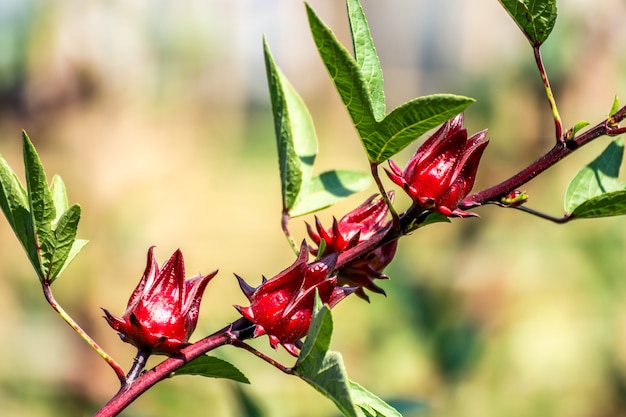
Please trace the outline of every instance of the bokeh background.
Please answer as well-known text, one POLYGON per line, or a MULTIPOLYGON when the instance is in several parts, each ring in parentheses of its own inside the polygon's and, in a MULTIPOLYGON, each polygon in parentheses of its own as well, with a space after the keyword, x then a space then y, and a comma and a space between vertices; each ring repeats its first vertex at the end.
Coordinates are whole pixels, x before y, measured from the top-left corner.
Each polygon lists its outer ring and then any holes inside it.
MULTIPOLYGON (((37 147, 49 175, 62 175, 72 200, 84 208, 78 236, 91 241, 53 288, 62 305, 126 368, 135 354, 102 320, 100 306, 120 315, 144 268, 147 248, 154 244, 160 264, 178 247, 183 250, 189 275, 221 269, 207 289, 195 338, 211 332, 238 318, 232 304, 246 304, 232 273, 237 273, 253 284, 284 269, 294 257, 280 230, 280 192, 273 129, 262 56, 262 37, 265 33, 276 60, 310 107, 321 145, 316 171, 337 168, 368 170, 367 160, 309 36, 303 2, 291 0, 127 1, 81 1, 3 0, 0 4, 0 154, 22 175, 20 130, 25 128, 37 147)), ((370 305, 355 298, 343 302, 334 310, 335 328, 332 349, 342 351, 350 377, 412 416, 608 417, 626 415, 626 218, 614 218, 555 225, 509 209, 479 208, 480 218, 433 225, 403 240, 384 287, 388 297, 372 295, 370 305)), ((489 127, 491 142, 485 153, 476 188, 487 187, 511 175, 548 149, 553 141, 553 124, 529 45, 497 1, 411 0, 362 0, 383 65, 388 109, 419 95, 441 92, 464 94, 478 99, 465 114, 470 132, 489 127)), ((117 380, 110 370, 48 307, 21 248, 4 219, 0 224, 0 414, 7 416, 89 416, 116 391, 117 380)), ((605 118, 615 94, 626 97, 626 6, 622 0, 560 0, 560 16, 543 52, 565 126, 583 119, 595 123, 605 118)), ((284 375, 248 354, 226 346, 214 353, 236 364, 252 381, 252 386, 188 376, 163 381, 122 414, 129 417, 210 416, 337 417, 335 406, 301 381, 284 375)), ((527 185, 531 206, 559 217, 565 188, 579 168, 594 158, 609 142, 602 138, 527 185)), ((345 44, 349 44, 347 18, 342 0, 310 0, 313 7, 345 44)), ((319 214, 326 224, 351 209, 373 192, 373 188, 319 214)), ((289 364, 289 355, 269 350, 266 337, 252 343, 289 364)), ((305 236, 301 218, 291 223, 297 241, 305 236)), ((413 148, 393 158, 403 165, 413 148)))

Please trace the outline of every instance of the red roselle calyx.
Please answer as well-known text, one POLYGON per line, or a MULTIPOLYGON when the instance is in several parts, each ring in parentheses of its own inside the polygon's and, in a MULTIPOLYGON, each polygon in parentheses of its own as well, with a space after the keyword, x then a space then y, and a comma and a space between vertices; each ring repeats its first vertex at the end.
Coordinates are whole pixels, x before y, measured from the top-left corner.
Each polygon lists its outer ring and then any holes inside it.
POLYGON ((468 138, 467 131, 463 126, 463 113, 443 124, 433 135, 420 146, 403 171, 393 161, 389 160, 390 169, 387 173, 392 181, 402 187, 417 204, 427 209, 433 209, 446 216, 467 217, 476 215, 459 209, 459 204, 470 192, 474 184, 479 162, 483 152, 488 143, 485 139, 487 131, 483 130, 468 138))
POLYGON ((126 311, 121 318, 114 316, 104 309, 105 318, 110 326, 119 333, 122 340, 135 346, 141 351, 151 354, 171 355, 188 345, 188 341, 197 324, 199 308, 204 291, 209 281, 217 274, 217 270, 205 276, 199 275, 186 280, 183 256, 180 250, 176 251, 160 270, 153 256, 153 246, 148 250, 147 266, 139 283, 129 299, 126 311))
POLYGON ((242 290, 250 302, 249 307, 234 306, 243 316, 255 324, 254 337, 267 334, 269 338, 271 347, 276 348, 280 343, 291 355, 298 356, 298 347, 300 339, 307 334, 311 321, 314 303, 315 292, 318 292, 322 302, 332 307, 355 290, 354 289, 336 287, 337 282, 335 277, 329 276, 332 272, 337 259, 337 255, 328 256, 314 262, 308 263, 309 247, 303 242, 299 255, 294 264, 269 280, 264 279, 262 284, 256 288, 250 287, 241 277, 236 276, 242 290))
MULTIPOLYGON (((319 247, 311 251, 314 255, 323 256, 334 253, 338 254, 368 241, 379 233, 383 233, 391 227, 391 221, 387 221, 389 208, 383 198, 373 195, 358 207, 342 217, 339 221, 333 218, 333 226, 325 230, 316 216, 316 231, 307 223, 308 234, 319 247), (323 253, 319 254, 320 246, 323 240, 323 253)), ((370 301, 364 290, 364 288, 376 293, 385 294, 384 290, 374 283, 374 279, 389 279, 382 271, 391 261, 395 254, 398 241, 394 240, 379 247, 348 263, 338 271, 338 285, 356 287, 356 294, 365 300, 370 301)), ((390 200, 393 201, 394 194, 391 190, 388 195, 390 200)))

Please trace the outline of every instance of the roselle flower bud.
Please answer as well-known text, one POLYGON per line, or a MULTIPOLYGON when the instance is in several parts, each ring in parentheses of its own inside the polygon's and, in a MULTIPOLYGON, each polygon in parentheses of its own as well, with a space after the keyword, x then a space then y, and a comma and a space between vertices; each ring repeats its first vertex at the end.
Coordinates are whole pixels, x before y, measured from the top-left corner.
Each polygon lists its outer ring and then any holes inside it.
POLYGON ((186 280, 183 256, 180 250, 176 251, 160 270, 153 256, 153 246, 148 250, 147 266, 139 283, 129 299, 126 311, 121 318, 114 316, 104 309, 105 318, 110 326, 119 333, 122 340, 135 346, 140 350, 152 354, 172 355, 188 345, 188 341, 197 324, 199 308, 204 291, 209 281, 217 274, 217 270, 205 276, 199 275, 186 280))
POLYGON ((263 279, 263 283, 257 288, 250 287, 241 277, 236 276, 242 290, 250 302, 249 307, 234 306, 243 316, 255 324, 254 337, 268 334, 271 346, 276 349, 279 343, 292 355, 298 356, 298 347, 300 339, 307 334, 311 321, 314 303, 315 292, 318 292, 322 302, 328 304, 331 308, 351 293, 353 289, 336 287, 336 277, 328 277, 333 269, 337 258, 336 254, 308 264, 309 248, 304 242, 299 255, 294 264, 269 280, 263 279))
POLYGON ((512 207, 517 207, 524 204, 529 198, 527 194, 523 191, 518 190, 514 190, 509 193, 504 197, 502 197, 500 202, 505 205, 512 207))
POLYGON ((447 122, 419 147, 403 171, 394 162, 389 160, 391 171, 387 170, 390 179, 404 189, 415 202, 427 209, 433 209, 446 216, 469 217, 475 214, 458 209, 459 204, 470 192, 474 184, 479 162, 483 152, 488 143, 485 139, 487 131, 483 130, 468 138, 467 131, 463 126, 463 113, 447 122))
MULTIPOLYGON (((391 226, 391 221, 387 221, 389 208, 383 198, 373 195, 355 209, 344 216, 338 221, 334 218, 332 227, 326 231, 316 217, 316 231, 307 223, 307 229, 310 237, 318 245, 318 249, 311 250, 317 256, 321 245, 324 249, 321 255, 338 254, 368 241, 378 234, 384 233, 391 226)), ((338 271, 338 285, 356 287, 356 294, 365 300, 370 301, 364 290, 365 289, 385 295, 384 290, 374 283, 374 279, 389 279, 382 272, 394 257, 397 246, 397 241, 392 241, 371 251, 363 256, 348 263, 338 271)), ((393 202, 394 194, 391 190, 388 195, 393 202)))

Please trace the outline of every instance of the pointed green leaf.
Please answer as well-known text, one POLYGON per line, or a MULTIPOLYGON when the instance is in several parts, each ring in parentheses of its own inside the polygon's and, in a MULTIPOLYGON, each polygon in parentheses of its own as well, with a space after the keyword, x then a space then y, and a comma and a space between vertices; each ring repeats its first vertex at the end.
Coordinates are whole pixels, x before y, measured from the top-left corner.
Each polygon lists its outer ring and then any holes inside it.
POLYGON ((556 0, 500 0, 500 2, 527 38, 533 47, 539 47, 549 36, 555 24, 557 16, 557 9, 556 0))
POLYGON ((76 237, 78 225, 82 211, 78 205, 68 206, 67 192, 63 181, 60 176, 54 174, 50 188, 57 216, 52 222, 52 226, 54 230, 56 242, 52 263, 51 270, 48 275, 51 282, 55 280, 65 269, 78 253, 88 242, 87 240, 77 240, 76 237))
POLYGON ((370 183, 370 175, 346 171, 332 171, 313 177, 313 166, 317 153, 317 139, 311 117, 306 106, 293 87, 275 64, 266 41, 264 45, 266 64, 272 102, 279 157, 283 200, 283 210, 288 212, 292 217, 319 210, 367 187, 370 183))
POLYGON ((287 81, 285 76, 279 71, 284 88, 285 95, 292 133, 292 137, 294 148, 299 160, 303 180, 311 177, 315 160, 318 152, 318 142, 313 122, 310 114, 305 104, 292 85, 287 81))
POLYGON ((319 362, 314 362, 305 361, 296 369, 296 375, 306 382, 329 399, 334 402, 338 409, 347 417, 358 417, 357 410, 350 397, 349 383, 342 357, 338 352, 328 351, 319 362))
POLYGON ((351 396, 355 404, 370 416, 379 417, 402 417, 402 415, 393 407, 354 381, 350 381, 351 396))
POLYGON ((40 159, 26 132, 23 132, 23 152, 26 177, 26 190, 22 185, 17 176, 8 165, 4 159, 0 158, 0 206, 25 250, 30 261, 40 280, 51 284, 87 242, 75 240, 81 208, 77 206, 68 207, 65 187, 60 177, 55 176, 50 186, 48 186, 44 169, 40 159))
POLYGON ((620 104, 618 96, 616 95, 614 98, 611 109, 608 115, 609 118, 613 116, 618 110, 620 106, 620 104))
POLYGON ((382 163, 414 141, 427 131, 445 122, 463 111, 475 100, 471 98, 449 94, 437 94, 416 98, 396 108, 371 130, 367 136, 363 136, 363 141, 372 162, 382 163))
POLYGON ((318 293, 316 293, 314 304, 312 320, 298 358, 295 367, 298 368, 302 362, 308 361, 311 362, 319 362, 328 350, 332 336, 333 326, 332 318, 329 307, 322 304, 318 293))
POLYGON ((230 379, 239 382, 249 384, 250 382, 242 372, 233 365, 226 361, 212 356, 202 355, 184 365, 174 372, 174 375, 195 375, 207 377, 230 379))
POLYGON ((307 10, 310 26, 316 46, 359 135, 371 163, 381 163, 401 150, 425 132, 450 119, 466 109, 474 100, 470 98, 448 94, 441 94, 417 98, 398 107, 385 117, 383 107, 377 102, 385 100, 382 91, 382 71, 379 71, 379 62, 372 57, 376 54, 368 29, 365 37, 366 22, 360 16, 363 11, 354 4, 356 0, 349 0, 351 23, 359 35, 355 40, 357 60, 340 44, 330 29, 325 25, 307 4, 307 10))
POLYGON ((371 184, 372 179, 370 173, 365 173, 346 170, 332 170, 316 176, 305 182, 299 196, 289 213, 293 217, 299 216, 317 211, 330 206, 335 203, 354 193, 364 190, 371 184))
MULTIPOLYGON (((27 189, 29 201, 29 210, 33 224, 36 238, 36 248, 34 248, 37 254, 36 259, 30 258, 41 281, 45 280, 49 274, 55 246, 55 241, 54 234, 52 230, 52 221, 56 218, 56 213, 52 196, 47 181, 45 172, 43 166, 35 149, 26 132, 23 132, 23 147, 27 189)), ((29 255, 32 254, 33 247, 29 249, 29 255)))
POLYGON ((408 233, 431 224, 445 222, 449 223, 452 221, 448 217, 441 214, 437 212, 430 212, 426 217, 421 223, 416 219, 415 219, 405 228, 404 232, 408 233))
POLYGON ((346 49, 337 39, 331 30, 323 23, 310 6, 306 4, 307 13, 312 34, 319 53, 334 83, 339 94, 351 117, 356 128, 360 132, 376 122, 374 113, 367 82, 357 62, 346 49))
POLYGON ((438 223, 445 222, 449 223, 451 222, 450 218, 441 214, 437 212, 431 212, 426 218, 419 226, 420 227, 424 227, 428 225, 438 223))
POLYGON ((349 382, 341 354, 328 350, 333 327, 332 318, 328 306, 324 305, 315 313, 303 347, 294 368, 294 373, 332 401, 345 416, 358 417, 357 410, 350 396, 349 382))
POLYGON ((58 222, 61 215, 67 211, 69 207, 65 185, 63 181, 60 176, 54 175, 51 182, 50 189, 55 209, 56 215, 55 219, 52 222, 52 227, 54 228, 58 222))
POLYGON ((23 246, 28 251, 28 247, 35 247, 34 232, 32 228, 32 223, 30 219, 29 206, 27 193, 16 174, 10 167, 4 158, 0 158, 0 206, 11 227, 23 246))
POLYGON ((348 0, 347 5, 352 38, 356 61, 363 75, 369 94, 375 119, 381 120, 385 117, 386 111, 385 99, 383 87, 383 75, 379 57, 376 51, 367 21, 361 5, 358 0, 348 0))
POLYGON ((576 207, 571 214, 571 217, 576 218, 591 218, 615 216, 626 214, 626 190, 620 190, 602 194, 585 201, 576 207))
POLYGON ((622 138, 618 138, 609 145, 602 154, 589 164, 581 169, 569 184, 565 194, 564 208, 566 213, 573 214, 576 208, 587 201, 603 194, 623 190, 625 185, 618 183, 619 170, 622 162, 624 147, 622 138))
POLYGON ((53 199, 47 181, 44 169, 40 159, 32 143, 26 133, 27 132, 23 132, 23 142, 24 158, 28 195, 30 199, 31 211, 35 224, 36 228, 45 227, 49 227, 56 214, 53 199))
POLYGON ((590 123, 586 121, 578 121, 571 129, 570 128, 566 134, 566 140, 570 140, 574 138, 578 132, 589 125, 590 123))
POLYGON ((304 179, 311 176, 312 167, 317 154, 317 139, 311 117, 303 101, 275 64, 268 45, 264 38, 264 50, 267 76, 271 99, 279 159, 283 205, 284 210, 289 210, 293 205, 299 193, 304 179))
POLYGON ((80 205, 72 205, 67 211, 62 214, 54 231, 54 237, 55 245, 52 252, 50 267, 47 277, 48 281, 53 282, 64 268, 66 266, 68 258, 76 240, 76 235, 81 213, 80 205))

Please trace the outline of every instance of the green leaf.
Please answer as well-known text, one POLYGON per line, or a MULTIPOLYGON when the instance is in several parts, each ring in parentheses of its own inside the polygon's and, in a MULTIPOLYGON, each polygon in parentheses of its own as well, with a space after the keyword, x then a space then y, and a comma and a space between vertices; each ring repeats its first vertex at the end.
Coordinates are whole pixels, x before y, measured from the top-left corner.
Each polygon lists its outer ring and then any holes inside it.
POLYGON ((348 171, 337 170, 313 176, 313 167, 317 154, 317 138, 311 117, 305 104, 292 86, 276 65, 267 44, 264 39, 264 47, 266 66, 272 104, 279 159, 283 205, 283 210, 293 217, 319 210, 369 186, 371 180, 369 175, 348 171))
POLYGON ((290 211, 291 217, 296 217, 323 209, 352 194, 366 189, 370 185, 372 180, 370 174, 346 170, 332 170, 316 176, 305 182, 301 193, 290 211))
POLYGON ((243 373, 233 365, 226 361, 212 356, 202 355, 184 365, 174 372, 174 375, 195 375, 207 377, 230 379, 239 382, 249 384, 250 382, 243 373))
POLYGON ((500 2, 527 38, 533 47, 539 47, 549 36, 555 24, 557 16, 557 9, 556 0, 499 0, 500 2))
POLYGON ((348 379, 341 355, 337 352, 328 351, 332 335, 333 325, 330 309, 327 305, 321 305, 320 297, 316 295, 313 318, 306 338, 294 368, 294 373, 328 398, 332 400, 345 416, 362 416, 364 411, 368 416, 387 417, 401 417, 399 412, 379 398, 358 384, 348 379))
POLYGON ((377 417, 403 417, 397 410, 374 394, 368 391, 363 387, 354 381, 350 381, 351 396, 355 404, 370 416, 377 417))
POLYGON ((409 233, 423 227, 427 226, 431 224, 445 222, 449 223, 452 221, 448 217, 441 214, 437 212, 430 212, 426 217, 421 223, 415 219, 405 228, 404 232, 409 233))
POLYGON ((23 132, 23 146, 27 188, 31 212, 35 223, 35 227, 49 227, 56 214, 53 199, 47 181, 44 169, 40 159, 32 143, 26 133, 27 132, 23 132))
POLYGON ((26 132, 23 132, 23 146, 26 181, 29 203, 29 210, 36 238, 36 247, 29 250, 29 255, 33 254, 33 249, 36 253, 35 259, 30 258, 41 281, 46 280, 50 272, 53 253, 54 253, 55 243, 54 234, 52 230, 52 222, 56 216, 56 211, 43 166, 35 149, 26 132))
POLYGON ((20 182, 17 176, 4 159, 0 158, 0 206, 25 250, 29 259, 39 278, 43 282, 52 283, 87 242, 83 240, 76 240, 76 233, 80 216, 80 206, 68 207, 65 187, 60 177, 54 176, 51 186, 48 186, 44 169, 40 159, 26 132, 23 132, 23 151, 26 176, 26 190, 20 182))
POLYGON ((331 30, 323 23, 310 6, 306 4, 307 13, 312 34, 319 53, 333 81, 340 96, 350 115, 357 130, 361 133, 362 125, 369 126, 376 122, 367 81, 359 65, 343 45, 341 45, 331 30))
POLYGON ((565 197, 565 211, 573 218, 590 218, 614 216, 626 214, 626 184, 618 182, 619 171, 623 158, 624 146, 622 138, 618 138, 609 145, 602 154, 588 165, 581 169, 568 186, 565 197))
POLYGON ((333 326, 332 317, 328 306, 323 305, 318 293, 316 293, 313 310, 313 315, 309 329, 296 363, 296 369, 303 361, 319 361, 322 356, 328 351, 332 336, 333 326))
POLYGON ((463 111, 474 102, 472 98, 449 94, 436 94, 416 98, 396 108, 371 130, 366 134, 362 134, 362 139, 367 150, 371 162, 382 163, 407 146, 429 130, 445 122, 463 111))
POLYGON ((294 373, 332 401, 345 416, 358 417, 357 409, 351 398, 349 381, 341 355, 337 352, 329 351, 328 349, 332 335, 333 325, 329 307, 325 305, 315 312, 312 321, 310 328, 294 369, 294 373))
POLYGON ((54 231, 54 237, 55 245, 52 254, 50 268, 47 276, 48 282, 53 282, 68 263, 68 258, 74 246, 76 239, 77 229, 81 214, 81 208, 77 205, 72 205, 67 211, 62 214, 54 231))
POLYGON ((32 223, 30 218, 28 198, 27 193, 16 174, 10 167, 4 158, 0 158, 0 207, 17 237, 28 253, 28 248, 35 247, 34 231, 32 227, 32 223))
POLYGON ((52 227, 54 228, 58 222, 62 214, 68 210, 69 206, 65 185, 63 181, 60 176, 54 174, 50 187, 50 191, 52 196, 53 202, 55 208, 56 216, 52 223, 52 227))
POLYGON ((618 179, 619 171, 622 162, 624 147, 622 138, 618 138, 609 145, 602 154, 589 164, 581 169, 569 184, 565 194, 564 208, 566 213, 573 214, 578 207, 587 201, 595 198, 604 194, 624 190, 624 185, 619 183, 618 179))
POLYGON ((611 118, 618 110, 620 106, 620 104, 618 96, 616 95, 614 98, 611 109, 608 115, 609 118, 611 118))
POLYGON ((449 223, 451 222, 450 218, 441 214, 437 212, 431 212, 426 218, 419 226, 420 227, 424 227, 431 224, 440 223, 444 222, 449 223))
POLYGON ((621 190, 612 192, 605 193, 585 201, 576 207, 571 214, 572 217, 577 218, 592 218, 614 216, 626 214, 626 190, 621 190))
POLYGON ((279 159, 283 205, 284 210, 290 210, 299 194, 304 179, 311 176, 312 167, 317 154, 317 140, 313 124, 310 115, 306 106, 295 90, 275 64, 268 45, 264 38, 264 51, 267 76, 271 99, 279 159))
POLYGON ((382 70, 379 58, 375 48, 368 24, 362 8, 358 0, 347 0, 347 6, 353 45, 356 61, 363 75, 368 91, 371 102, 373 114, 376 120, 380 120, 384 118, 386 113, 382 70))
POLYGON ((570 128, 566 134, 566 140, 570 140, 573 139, 578 132, 589 125, 590 123, 586 121, 578 121, 571 129, 570 128))
POLYGON ((474 100, 470 98, 449 94, 439 94, 417 98, 400 106, 384 117, 379 101, 384 99, 383 93, 373 89, 382 88, 382 71, 379 75, 379 63, 374 62, 371 54, 376 54, 368 30, 365 37, 364 27, 366 22, 357 23, 362 12, 354 4, 355 0, 349 0, 352 29, 357 30, 358 38, 354 39, 357 60, 341 45, 331 30, 325 25, 307 4, 307 10, 311 31, 319 53, 352 120, 368 156, 370 163, 381 163, 404 148, 424 133, 464 111, 474 100))

